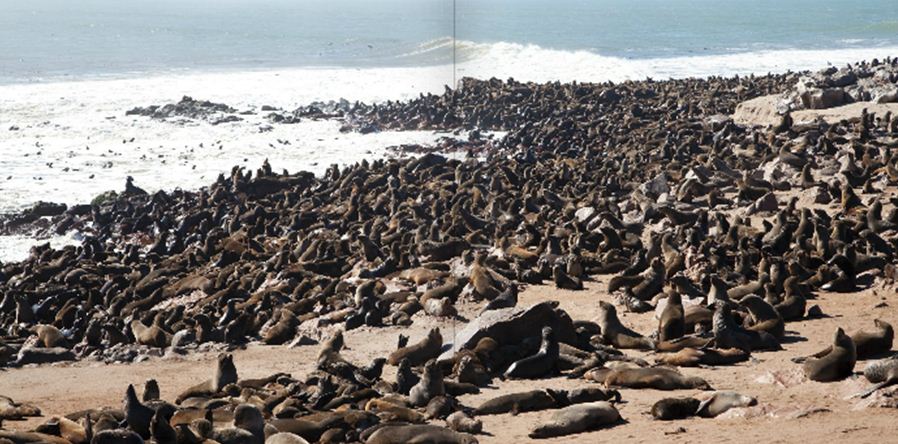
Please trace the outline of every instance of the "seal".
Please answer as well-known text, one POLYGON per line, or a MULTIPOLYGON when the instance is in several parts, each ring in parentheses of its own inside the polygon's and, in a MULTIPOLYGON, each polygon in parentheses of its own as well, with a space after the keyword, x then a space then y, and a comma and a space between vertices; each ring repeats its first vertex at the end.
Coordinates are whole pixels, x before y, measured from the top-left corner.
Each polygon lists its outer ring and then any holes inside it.
POLYGON ((430 360, 439 356, 443 343, 442 336, 438 328, 434 328, 429 331, 427 336, 417 343, 396 350, 389 355, 387 362, 391 365, 398 365, 401 360, 407 359, 410 366, 415 367, 419 366, 430 360))
POLYGON ((679 338, 685 334, 685 314, 681 295, 677 292, 673 292, 667 299, 667 304, 662 312, 659 322, 658 331, 658 341, 668 341, 672 339, 679 338))
POLYGON ((446 419, 447 426, 451 429, 458 432, 473 434, 478 434, 482 432, 482 421, 472 418, 462 411, 456 411, 448 416, 446 419))
POLYGON ((235 384, 238 380, 237 371, 233 361, 233 355, 229 354, 220 354, 217 359, 217 363, 212 378, 202 383, 187 389, 176 397, 176 403, 179 404, 188 398, 193 397, 207 397, 219 392, 228 384, 235 384))
POLYGON ((802 364, 803 371, 807 377, 811 380, 819 382, 831 382, 841 380, 851 375, 853 371, 856 361, 856 350, 855 345, 851 338, 845 334, 842 328, 838 328, 834 334, 832 347, 829 353, 820 358, 810 358, 802 364))
POLYGON ((622 421, 619 412, 609 401, 598 401, 589 403, 577 404, 560 409, 555 413, 550 421, 536 427, 527 435, 531 438, 542 439, 570 435, 598 429, 622 421))
POLYGON ((550 391, 541 389, 524 392, 520 392, 503 395, 491 399, 484 402, 473 411, 477 415, 491 415, 512 412, 520 413, 524 412, 537 411, 557 407, 558 403, 557 394, 550 391))
POLYGON ((605 376, 604 383, 606 387, 621 387, 637 389, 646 388, 661 390, 695 389, 706 390, 712 390, 711 386, 702 378, 686 376, 672 369, 660 367, 652 368, 623 368, 613 369, 605 376))
POLYGON ((651 413, 654 419, 666 421, 684 419, 691 417, 695 415, 701 403, 698 399, 689 397, 687 398, 664 398, 656 402, 651 409, 651 413))
POLYGON ((444 395, 445 391, 442 372, 436 360, 430 360, 424 366, 421 379, 409 392, 409 400, 413 406, 420 407, 426 406, 431 399, 437 396, 444 395))
POLYGON ((125 421, 130 429, 136 432, 143 438, 150 438, 150 423, 156 411, 142 404, 137 397, 135 389, 133 385, 129 384, 123 402, 123 410, 125 414, 125 421))
POLYGON ((731 306, 729 302, 719 301, 715 303, 715 310, 713 320, 714 343, 717 348, 736 348, 748 352, 755 350, 778 350, 783 349, 775 337, 765 331, 746 330, 740 326, 732 319, 731 306))
POLYGON ((41 347, 48 348, 62 347, 63 348, 69 348, 69 342, 58 328, 52 325, 40 324, 31 328, 31 331, 38 336, 38 342, 41 347))
POLYGON ((739 304, 748 309, 754 322, 747 330, 764 331, 772 335, 777 339, 781 339, 785 333, 785 323, 781 316, 774 307, 758 296, 754 295, 750 295, 740 299, 739 304))
POLYGON ((365 444, 419 444, 432 443, 455 444, 477 444, 478 440, 473 436, 469 434, 461 433, 438 426, 426 424, 414 425, 386 425, 379 428, 365 440, 365 444))
POLYGON ((600 328, 602 342, 612 345, 617 348, 626 349, 653 349, 655 345, 654 341, 639 334, 623 325, 617 316, 615 307, 609 303, 602 301, 599 304, 599 313, 596 323, 600 328))
POLYGON ((682 367, 713 366, 731 365, 740 362, 744 362, 750 357, 749 353, 736 348, 724 349, 686 347, 675 353, 669 353, 661 354, 656 359, 656 363, 666 365, 682 367))
POLYGON ((878 360, 867 364, 864 370, 864 375, 867 380, 875 385, 856 395, 864 398, 869 396, 876 391, 887 386, 898 383, 898 353, 888 358, 878 360))
MULTIPOLYGON (((874 319, 874 330, 860 330, 851 335, 851 338, 854 343, 858 360, 865 360, 879 357, 891 350, 894 337, 893 327, 888 323, 879 319, 874 319)), ((802 363, 811 358, 822 358, 831 352, 833 346, 829 346, 824 349, 810 356, 793 358, 792 361, 796 363, 802 363)))
POLYGON ((271 435, 265 440, 265 444, 309 444, 308 441, 297 435, 292 433, 279 432, 271 435))
POLYGON ((753 406, 757 404, 757 399, 746 395, 731 391, 718 391, 713 393, 710 397, 702 401, 696 411, 696 415, 707 418, 714 418, 732 408, 753 406))
POLYGON ((505 378, 516 379, 533 379, 543 377, 550 374, 554 371, 559 355, 559 345, 555 337, 551 327, 543 327, 541 345, 537 353, 517 361, 511 364, 504 374, 505 378))

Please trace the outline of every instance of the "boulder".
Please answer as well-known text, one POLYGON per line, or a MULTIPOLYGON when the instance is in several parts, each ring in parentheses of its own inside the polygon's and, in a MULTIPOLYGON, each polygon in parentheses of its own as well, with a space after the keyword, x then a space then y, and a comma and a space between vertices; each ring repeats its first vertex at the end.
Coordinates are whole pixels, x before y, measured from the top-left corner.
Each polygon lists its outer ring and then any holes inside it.
POLYGON ((527 308, 517 307, 485 311, 476 318, 472 320, 460 331, 456 335, 450 348, 443 353, 439 359, 443 360, 451 358, 456 351, 467 348, 473 348, 481 338, 490 337, 497 341, 500 345, 507 344, 516 344, 528 336, 538 336, 544 326, 552 326, 556 338, 561 342, 579 346, 579 341, 571 319, 565 311, 557 308, 558 303, 554 301, 548 301, 533 305, 527 308))

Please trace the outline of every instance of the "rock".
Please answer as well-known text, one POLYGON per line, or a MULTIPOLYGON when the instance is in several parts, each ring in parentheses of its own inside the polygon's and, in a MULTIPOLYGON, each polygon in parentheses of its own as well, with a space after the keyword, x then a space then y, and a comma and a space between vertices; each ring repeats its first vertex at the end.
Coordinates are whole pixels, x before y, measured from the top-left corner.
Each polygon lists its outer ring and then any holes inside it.
POLYGON ((858 76, 853 71, 846 69, 841 69, 830 77, 828 83, 833 87, 840 88, 855 84, 858 80, 858 76))
POLYGON ((457 334, 451 347, 440 356, 440 360, 449 359, 458 349, 473 348, 482 337, 491 337, 500 344, 518 344, 523 339, 530 336, 537 336, 543 327, 548 326, 552 327, 559 342, 577 345, 579 341, 571 320, 566 312, 557 308, 558 303, 554 301, 546 301, 527 308, 517 307, 486 311, 471 321, 457 334))
POLYGON ((828 88, 824 89, 815 89, 807 91, 801 94, 801 100, 805 108, 810 109, 825 109, 840 106, 851 102, 851 98, 846 94, 844 90, 836 88, 828 88))
POLYGON ((898 102, 898 89, 893 88, 891 89, 882 91, 875 96, 874 95, 873 101, 876 103, 891 103, 898 102))
POLYGON ((668 185, 669 178, 666 172, 663 172, 639 186, 639 190, 645 195, 651 198, 656 199, 663 194, 670 192, 670 188, 668 185))
POLYGON ((593 218, 596 213, 595 207, 590 206, 586 206, 588 207, 583 207, 579 209, 575 212, 575 217, 577 217, 578 221, 582 223, 586 223, 593 218))
POLYGON ((779 207, 778 201, 773 193, 769 192, 754 202, 746 208, 745 213, 747 215, 751 215, 762 212, 770 212, 777 211, 779 207))
POLYGON ((39 201, 31 208, 25 211, 27 213, 39 217, 57 216, 63 213, 67 210, 67 206, 65 204, 61 204, 39 201))
POLYGON ((224 104, 201 100, 196 100, 188 96, 184 96, 179 102, 172 104, 160 105, 153 105, 145 107, 136 107, 126 111, 125 115, 135 115, 148 117, 161 120, 170 118, 181 117, 199 120, 206 120, 215 124, 240 118, 236 116, 231 116, 223 117, 222 114, 232 114, 236 112, 236 109, 224 104))

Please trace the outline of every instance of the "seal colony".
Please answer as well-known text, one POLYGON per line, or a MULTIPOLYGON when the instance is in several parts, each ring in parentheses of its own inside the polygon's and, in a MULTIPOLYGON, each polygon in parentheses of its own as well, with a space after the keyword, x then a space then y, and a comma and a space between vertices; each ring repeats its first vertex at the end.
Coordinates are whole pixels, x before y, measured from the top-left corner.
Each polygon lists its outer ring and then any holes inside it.
MULTIPOLYGON (((331 167, 324 176, 276 171, 267 162, 254 172, 236 168, 203 190, 147 193, 128 179, 125 190, 33 220, 58 232, 76 228, 86 235, 82 245, 62 248, 35 247, 26 261, 0 266, 1 358, 10 367, 78 359, 129 361, 145 354, 236 347, 251 344, 321 343, 315 371, 300 378, 279 374, 258 380, 241 380, 232 359, 224 354, 210 378, 168 402, 127 389, 122 410, 88 410, 52 420, 32 432, 2 432, 13 442, 163 441, 170 442, 477 442, 476 434, 488 432, 477 416, 554 409, 553 417, 529 431, 535 440, 617 426, 627 421, 616 406, 623 390, 714 390, 716 383, 677 367, 736 365, 795 342, 788 323, 829 316, 813 304, 816 292, 845 293, 894 284, 897 212, 894 193, 898 175, 891 149, 898 147, 898 117, 865 113, 857 120, 794 125, 788 112, 773 127, 741 127, 728 117, 742 100, 792 89, 798 74, 595 84, 462 80, 459 89, 406 102, 349 106, 340 114, 349 129, 468 129, 477 148, 480 130, 507 132, 482 158, 452 159, 433 154, 331 167), (344 332, 358 328, 403 327, 435 317, 470 321, 454 338, 435 328, 424 337, 403 338, 390 356, 359 364, 343 358, 344 332), (597 301, 591 313, 569 313, 552 303, 518 306, 519 287, 545 283, 571 292, 603 274, 614 300, 597 301), (573 391, 549 387, 503 396, 474 407, 457 399, 504 379, 542 379, 558 375, 579 379, 585 386, 573 391), (653 331, 636 331, 619 314, 657 312, 653 331), (459 319, 457 304, 478 303, 483 310, 473 319, 459 319), (634 350, 653 352, 656 366, 630 353, 634 350), (385 364, 396 368, 395 381, 382 378, 385 364)), ((889 320, 876 319, 874 332, 865 325, 845 325, 818 346, 828 348, 810 357, 796 357, 795 369, 815 381, 828 382, 853 377, 857 359, 888 358, 894 336, 889 320)), ((659 398, 649 414, 661 419, 714 416, 761 402, 742 388, 692 398, 659 398)), ((897 379, 889 360, 868 374, 872 390, 886 390, 897 379)), ((894 66, 898 61, 889 59, 868 64, 894 66)))

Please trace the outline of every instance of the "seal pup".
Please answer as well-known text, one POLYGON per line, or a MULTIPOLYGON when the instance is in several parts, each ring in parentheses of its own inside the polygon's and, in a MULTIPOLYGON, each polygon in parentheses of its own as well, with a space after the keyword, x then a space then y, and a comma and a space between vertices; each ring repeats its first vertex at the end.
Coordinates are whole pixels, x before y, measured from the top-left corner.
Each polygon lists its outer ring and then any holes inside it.
POLYGON ((713 393, 710 397, 702 401, 695 412, 697 416, 708 418, 714 418, 732 408, 753 406, 757 404, 756 398, 731 391, 718 391, 713 393))
POLYGON ((697 399, 689 397, 685 398, 665 398, 654 403, 651 409, 651 414, 654 419, 663 421, 685 419, 694 416, 698 410, 702 402, 697 399))
POLYGON ((505 290, 501 292, 499 296, 487 303, 483 310, 484 311, 515 307, 518 301, 518 285, 511 283, 505 290))
POLYGON ((876 391, 887 386, 898 383, 898 354, 866 364, 864 371, 864 375, 866 379, 874 385, 856 395, 862 398, 866 398, 876 391))
POLYGON ((802 368, 806 376, 811 380, 819 382, 831 382, 841 380, 851 375, 853 371, 856 361, 856 350, 855 345, 851 338, 845 334, 842 328, 838 328, 834 334, 832 348, 826 355, 820 358, 810 358, 802 364, 802 368))
POLYGON ((654 341, 639 334, 623 325, 617 316, 615 307, 609 303, 602 301, 599 304, 599 313, 596 323, 599 325, 601 338, 604 343, 609 344, 622 349, 653 349, 655 345, 654 341))
POLYGON ((557 410, 550 421, 536 427, 527 435, 531 438, 542 439, 575 434, 597 429, 621 421, 619 411, 608 401, 597 401, 588 403, 576 404, 557 410))
POLYGON ((512 379, 533 379, 543 377, 553 372, 559 356, 559 345, 554 335, 552 327, 543 327, 541 334, 542 336, 540 348, 537 353, 512 363, 504 373, 504 377, 512 379))
POLYGON ((448 416, 446 419, 446 423, 449 428, 455 431, 465 433, 474 434, 478 434, 482 432, 482 421, 472 418, 463 411, 456 411, 448 416))
POLYGON ((62 333, 56 326, 44 324, 40 324, 30 328, 31 332, 37 335, 40 346, 44 348, 53 348, 57 347, 68 348, 70 347, 69 342, 62 333))

